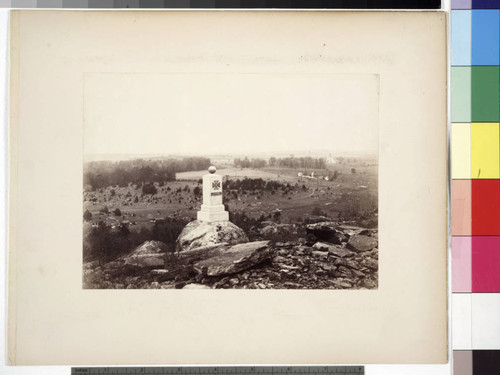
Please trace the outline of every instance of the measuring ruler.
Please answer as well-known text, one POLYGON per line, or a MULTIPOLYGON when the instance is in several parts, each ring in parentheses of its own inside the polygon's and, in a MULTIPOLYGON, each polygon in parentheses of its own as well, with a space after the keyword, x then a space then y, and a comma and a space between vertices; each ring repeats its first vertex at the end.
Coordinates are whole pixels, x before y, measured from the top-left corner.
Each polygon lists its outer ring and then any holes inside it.
POLYGON ((274 374, 315 375, 326 375, 330 374, 341 375, 365 375, 364 366, 226 366, 193 366, 191 367, 73 367, 71 373, 73 375, 152 375, 216 375, 221 374, 234 375, 270 375, 274 374))

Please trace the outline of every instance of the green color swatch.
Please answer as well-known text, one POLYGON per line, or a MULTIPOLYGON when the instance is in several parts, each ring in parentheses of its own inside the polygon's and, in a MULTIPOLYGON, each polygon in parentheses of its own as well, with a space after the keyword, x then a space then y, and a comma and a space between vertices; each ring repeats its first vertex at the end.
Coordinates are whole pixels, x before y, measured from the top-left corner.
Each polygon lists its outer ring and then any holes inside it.
POLYGON ((451 67, 451 122, 465 122, 467 123, 471 121, 471 67, 451 67))
POLYGON ((500 70, 499 66, 471 66, 471 118, 472 122, 499 122, 500 114, 499 115, 500 101, 500 97, 499 93, 500 87, 500 78, 499 74, 500 70))

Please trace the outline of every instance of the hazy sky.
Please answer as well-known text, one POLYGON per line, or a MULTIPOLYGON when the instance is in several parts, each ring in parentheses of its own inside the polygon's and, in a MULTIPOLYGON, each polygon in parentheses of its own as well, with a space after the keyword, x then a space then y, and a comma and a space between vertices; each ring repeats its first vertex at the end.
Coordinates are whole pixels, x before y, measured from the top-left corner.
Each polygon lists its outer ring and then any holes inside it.
POLYGON ((378 153, 378 77, 373 75, 287 74, 86 74, 84 97, 84 154, 170 154, 273 153, 286 153, 290 151, 316 151, 378 153))

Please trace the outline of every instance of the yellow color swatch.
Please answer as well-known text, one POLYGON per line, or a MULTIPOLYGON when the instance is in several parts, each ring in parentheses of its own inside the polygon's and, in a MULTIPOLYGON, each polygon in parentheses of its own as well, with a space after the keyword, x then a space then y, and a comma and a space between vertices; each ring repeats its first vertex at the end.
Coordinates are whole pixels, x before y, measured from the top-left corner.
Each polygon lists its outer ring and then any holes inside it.
POLYGON ((500 178, 500 127, 499 123, 471 123, 471 177, 475 179, 500 178))
POLYGON ((471 132, 470 123, 452 123, 451 136, 451 168, 452 179, 471 179, 471 132))

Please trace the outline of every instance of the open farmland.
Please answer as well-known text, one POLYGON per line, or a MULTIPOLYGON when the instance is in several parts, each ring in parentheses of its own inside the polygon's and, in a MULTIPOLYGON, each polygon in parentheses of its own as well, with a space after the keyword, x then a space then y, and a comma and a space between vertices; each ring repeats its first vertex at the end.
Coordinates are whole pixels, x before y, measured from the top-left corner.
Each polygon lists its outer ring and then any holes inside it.
MULTIPOLYGON (((225 200, 231 211, 240 210, 254 218, 271 215, 278 211, 281 212, 281 221, 287 223, 304 220, 313 215, 313 210, 335 219, 352 219, 377 210, 377 173, 376 166, 357 168, 355 173, 351 173, 349 166, 343 168, 349 173, 339 173, 336 179, 329 181, 317 178, 297 177, 298 171, 285 169, 224 169, 217 172, 224 176, 224 181, 248 178, 253 179, 261 178, 265 181, 276 181, 287 186, 284 190, 225 190, 225 200)), ((201 205, 201 195, 195 195, 194 191, 197 187, 201 189, 200 179, 206 170, 177 173, 178 181, 168 182, 160 186, 156 182, 157 194, 143 194, 140 187, 132 185, 125 187, 107 187, 97 191, 84 193, 84 210, 88 209, 93 215, 88 225, 103 220, 111 225, 119 225, 122 221, 132 227, 145 226, 152 226, 156 220, 168 217, 177 217, 187 219, 194 219, 201 205), (117 216, 112 213, 117 207, 123 215, 117 216), (110 213, 101 212, 106 207, 110 213)), ((321 175, 319 170, 316 174, 321 175)))

